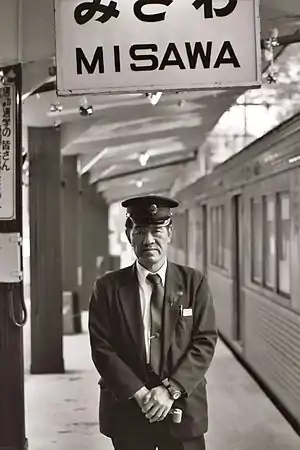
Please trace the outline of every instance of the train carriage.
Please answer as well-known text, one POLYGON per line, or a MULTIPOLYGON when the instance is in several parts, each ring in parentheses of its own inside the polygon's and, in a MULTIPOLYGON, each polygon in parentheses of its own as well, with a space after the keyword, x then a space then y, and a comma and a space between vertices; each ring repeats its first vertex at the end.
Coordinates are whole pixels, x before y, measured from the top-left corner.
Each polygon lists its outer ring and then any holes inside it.
POLYGON ((175 195, 181 202, 181 208, 174 217, 175 232, 170 253, 170 258, 198 269, 207 274, 214 297, 219 331, 223 338, 257 379, 299 433, 300 427, 300 113, 283 123, 216 168, 209 174, 175 195))

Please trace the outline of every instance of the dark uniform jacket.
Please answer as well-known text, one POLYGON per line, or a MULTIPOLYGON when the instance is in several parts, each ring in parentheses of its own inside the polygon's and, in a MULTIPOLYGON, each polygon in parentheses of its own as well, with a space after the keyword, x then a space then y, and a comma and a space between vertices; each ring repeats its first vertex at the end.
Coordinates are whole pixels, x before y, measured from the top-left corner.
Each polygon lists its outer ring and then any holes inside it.
MULTIPOLYGON (((100 416, 100 429, 103 434, 111 437, 127 430, 143 433, 147 420, 132 397, 144 384, 151 389, 146 361, 143 326, 141 312, 138 281, 135 265, 108 274, 96 280, 90 303, 89 316, 89 328, 93 361, 101 377, 100 416)), ((173 408, 177 407, 183 410, 182 422, 178 424, 172 423, 171 416, 159 423, 169 427, 171 434, 183 439, 197 436, 207 431, 206 373, 214 353, 217 335, 212 297, 206 279, 199 271, 173 263, 168 262, 165 285, 163 320, 163 347, 161 379, 173 377, 184 389, 184 395, 173 404, 173 408)))

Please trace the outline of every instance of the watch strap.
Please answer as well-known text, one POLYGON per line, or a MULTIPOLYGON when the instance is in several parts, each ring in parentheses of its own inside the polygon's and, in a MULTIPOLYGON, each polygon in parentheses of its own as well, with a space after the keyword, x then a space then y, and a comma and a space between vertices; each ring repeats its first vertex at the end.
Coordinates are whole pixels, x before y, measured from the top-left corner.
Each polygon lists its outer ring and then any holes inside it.
POLYGON ((180 394, 178 395, 181 396, 182 394, 181 390, 177 387, 177 385, 167 378, 166 377, 163 381, 162 379, 162 384, 165 386, 168 391, 170 396, 174 399, 174 393, 180 394))

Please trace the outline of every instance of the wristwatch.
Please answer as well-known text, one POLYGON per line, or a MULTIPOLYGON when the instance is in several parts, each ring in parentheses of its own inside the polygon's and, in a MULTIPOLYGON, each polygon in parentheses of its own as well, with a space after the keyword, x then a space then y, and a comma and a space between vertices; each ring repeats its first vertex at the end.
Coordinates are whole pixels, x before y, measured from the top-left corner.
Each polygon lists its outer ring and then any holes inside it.
POLYGON ((181 391, 172 383, 167 379, 169 378, 164 378, 166 379, 162 380, 162 383, 166 388, 167 389, 170 396, 173 400, 178 400, 181 396, 181 391))

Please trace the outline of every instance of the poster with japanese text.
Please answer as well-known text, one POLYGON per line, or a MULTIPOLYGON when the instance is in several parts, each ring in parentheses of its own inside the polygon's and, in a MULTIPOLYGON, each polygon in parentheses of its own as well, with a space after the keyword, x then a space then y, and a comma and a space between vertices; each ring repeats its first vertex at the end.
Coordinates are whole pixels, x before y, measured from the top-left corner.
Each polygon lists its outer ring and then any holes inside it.
POLYGON ((0 220, 13 220, 15 217, 15 90, 14 86, 4 86, 0 88, 0 220))

